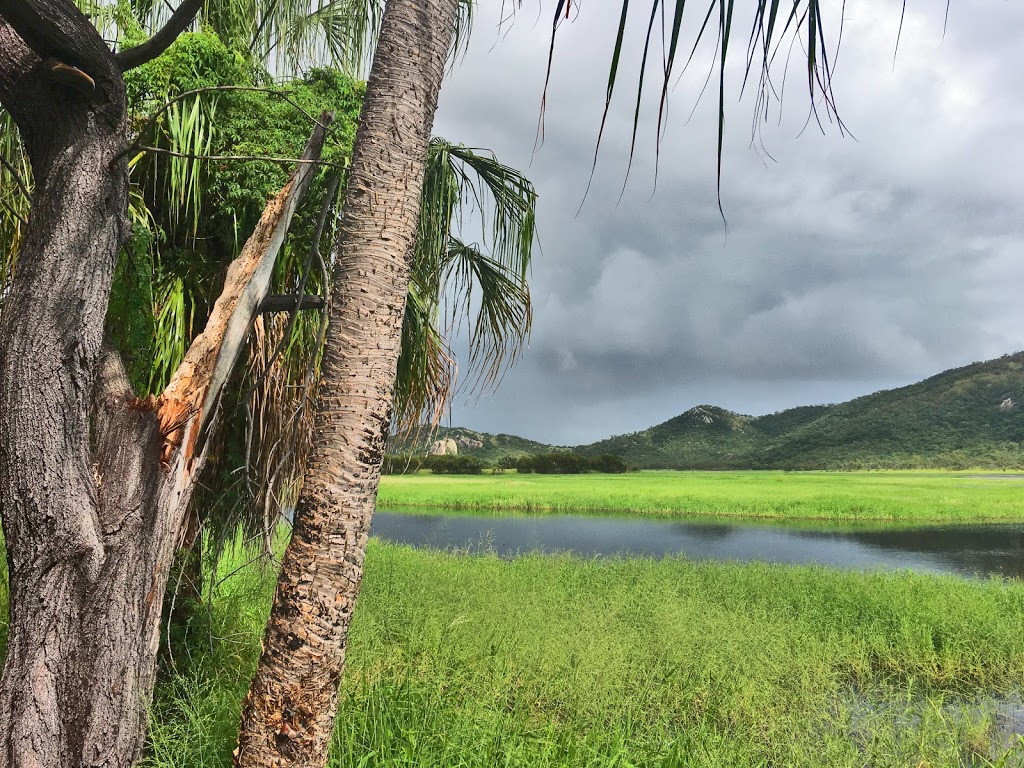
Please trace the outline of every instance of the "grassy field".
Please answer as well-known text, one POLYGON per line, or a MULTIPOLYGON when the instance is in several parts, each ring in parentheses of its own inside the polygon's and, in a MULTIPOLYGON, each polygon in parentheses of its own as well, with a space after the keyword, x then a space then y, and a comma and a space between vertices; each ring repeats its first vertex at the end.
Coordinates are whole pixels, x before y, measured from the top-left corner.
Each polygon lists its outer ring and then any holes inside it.
POLYGON ((844 521, 937 522, 1024 521, 1024 478, 1011 475, 917 471, 913 472, 786 473, 780 472, 699 472, 649 471, 619 475, 533 475, 507 474, 468 476, 438 476, 427 474, 382 477, 378 503, 381 508, 424 507, 542 512, 628 512, 673 517, 713 516, 844 521))
MULTIPOLYGON (((563 556, 527 556, 511 560, 420 551, 373 541, 370 546, 364 589, 354 622, 331 766, 350 768, 570 768, 803 766, 829 768, 1020 765, 1024 742, 1000 737, 991 697, 1012 694, 1024 679, 1024 585, 898 573, 861 573, 756 565, 697 564, 679 560, 586 560, 563 556)), ((229 766, 240 704, 255 662, 274 579, 254 567, 229 581, 213 606, 213 655, 204 640, 175 654, 184 672, 163 678, 154 708, 147 768, 229 766)))

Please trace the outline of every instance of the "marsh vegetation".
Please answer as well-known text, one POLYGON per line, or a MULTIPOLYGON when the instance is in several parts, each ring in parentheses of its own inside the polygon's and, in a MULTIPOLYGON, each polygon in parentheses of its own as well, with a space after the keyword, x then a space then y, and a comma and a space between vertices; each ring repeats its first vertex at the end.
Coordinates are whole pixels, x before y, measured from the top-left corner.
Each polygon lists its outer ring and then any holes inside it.
MULTIPOLYGON (((677 559, 586 559, 536 554, 505 561, 494 556, 441 553, 371 542, 364 590, 352 626, 351 653, 331 759, 331 766, 463 766, 467 767, 624 766, 980 766, 1020 764, 1024 749, 1006 713, 1024 675, 1024 584, 912 574, 843 572, 817 567, 699 564, 677 559)), ((221 585, 211 606, 212 640, 176 653, 179 673, 160 684, 151 722, 150 768, 229 765, 237 727, 238 707, 259 653, 259 637, 274 579, 254 564, 221 585)))
POLYGON ((1024 476, 1005 473, 940 472, 700 472, 647 471, 622 475, 596 475, 554 476, 507 474, 439 477, 424 473, 382 478, 378 501, 383 508, 419 506, 446 509, 516 510, 535 512, 625 512, 678 518, 700 516, 846 521, 923 522, 1024 522, 1024 476))

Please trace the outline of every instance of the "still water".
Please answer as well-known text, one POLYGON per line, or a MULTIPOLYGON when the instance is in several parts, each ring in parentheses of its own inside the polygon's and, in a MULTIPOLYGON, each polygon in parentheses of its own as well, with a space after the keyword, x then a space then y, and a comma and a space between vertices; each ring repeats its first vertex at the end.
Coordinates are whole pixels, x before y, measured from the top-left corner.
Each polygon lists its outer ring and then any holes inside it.
POLYGON ((372 534, 384 540, 420 547, 492 552, 504 557, 531 551, 566 552, 587 556, 650 556, 681 555, 688 558, 727 561, 759 561, 794 564, 817 564, 858 569, 900 569, 977 576, 1024 577, 1024 524, 1009 524, 891 528, 838 526, 832 529, 817 523, 804 525, 708 520, 663 520, 646 518, 572 515, 529 516, 443 515, 434 510, 378 511, 374 517, 372 534))

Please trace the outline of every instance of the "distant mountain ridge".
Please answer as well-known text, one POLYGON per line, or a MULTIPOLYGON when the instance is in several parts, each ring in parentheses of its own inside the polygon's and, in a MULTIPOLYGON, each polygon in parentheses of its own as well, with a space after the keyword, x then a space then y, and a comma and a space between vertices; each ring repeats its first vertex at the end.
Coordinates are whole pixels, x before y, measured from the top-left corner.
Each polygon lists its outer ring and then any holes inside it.
MULTIPOLYGON (((908 386, 878 392, 839 404, 803 406, 759 417, 741 415, 713 405, 700 405, 651 428, 572 448, 585 456, 613 454, 640 468, 703 469, 800 469, 1024 467, 1024 351, 953 369, 908 386)), ((477 441, 481 447, 460 450, 492 463, 504 457, 546 452, 557 448, 510 435, 494 435, 458 428, 439 430, 437 437, 477 441)))
MULTIPOLYGON (((389 446, 389 453, 401 454, 406 453, 426 454, 433 446, 450 441, 456 445, 457 454, 470 454, 490 464, 495 464, 505 457, 515 457, 540 454, 558 450, 568 450, 513 435, 503 434, 491 434, 460 427, 439 427, 434 431, 406 438, 398 436, 392 437, 389 446)), ((452 452, 446 449, 446 453, 452 452)))

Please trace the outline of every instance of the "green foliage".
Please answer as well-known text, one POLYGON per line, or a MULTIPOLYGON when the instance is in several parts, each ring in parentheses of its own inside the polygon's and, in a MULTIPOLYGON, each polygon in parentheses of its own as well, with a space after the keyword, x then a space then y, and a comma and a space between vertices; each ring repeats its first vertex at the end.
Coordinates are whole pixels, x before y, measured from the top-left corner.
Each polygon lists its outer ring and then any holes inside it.
MULTIPOLYGON (((362 592, 353 621, 330 767, 458 766, 465 768, 591 768, 596 766, 861 768, 871 766, 984 766, 1021 750, 993 745, 1000 735, 993 698, 1017 690, 1024 672, 1023 585, 904 573, 867 573, 757 564, 693 563, 677 559, 584 559, 534 554, 512 559, 427 552, 370 541, 362 592)), ((178 651, 182 674, 160 678, 154 708, 145 768, 228 767, 235 743, 239 708, 259 654, 263 622, 275 584, 273 573, 253 564, 217 588, 210 609, 212 639, 178 651)))
POLYGON ((0 302, 2 302, 16 267, 17 257, 27 222, 30 202, 29 198, 32 182, 31 169, 21 143, 19 134, 10 115, 0 109, 0 302))
POLYGON ((514 466, 519 473, 528 474, 532 473, 543 474, 579 474, 590 472, 617 474, 627 472, 629 468, 625 461, 619 457, 609 454, 605 454, 593 457, 587 457, 571 451, 557 451, 559 452, 544 453, 521 457, 516 460, 514 466))
POLYGON ((465 475, 480 475, 486 466, 480 459, 470 455, 432 455, 424 458, 421 464, 422 468, 430 470, 434 474, 465 475))
POLYGON ((151 231, 137 226, 127 248, 120 253, 115 273, 108 311, 108 316, 118 321, 108 323, 108 337, 121 351, 133 387, 138 392, 148 391, 153 373, 157 368, 156 359, 158 342, 160 338, 153 310, 157 304, 153 291, 154 268, 151 231))
POLYGON ((629 474, 547 476, 532 474, 498 475, 469 479, 412 474, 382 479, 377 502, 384 508, 425 507, 563 513, 577 511, 614 514, 633 513, 673 518, 704 517, 732 517, 835 522, 867 521, 905 524, 995 522, 1024 522, 1024 480, 1014 475, 994 474, 990 476, 926 471, 896 472, 703 472, 647 471, 629 474))

